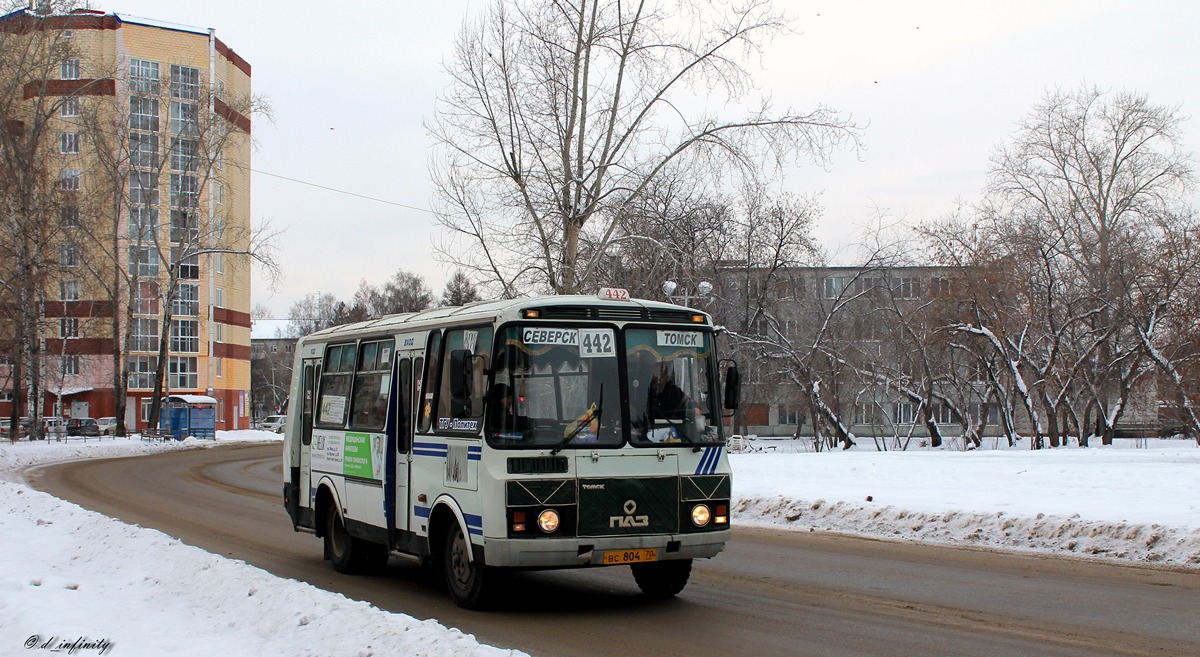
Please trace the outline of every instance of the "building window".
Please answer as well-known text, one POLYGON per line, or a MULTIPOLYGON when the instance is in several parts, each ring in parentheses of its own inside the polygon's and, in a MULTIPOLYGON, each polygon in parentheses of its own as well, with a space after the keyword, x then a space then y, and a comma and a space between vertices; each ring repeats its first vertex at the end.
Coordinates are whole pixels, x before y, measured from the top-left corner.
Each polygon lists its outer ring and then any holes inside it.
MULTIPOLYGON (((133 310, 134 314, 159 315, 159 286, 157 281, 139 281, 134 289, 133 306, 133 310)), ((155 335, 157 335, 157 323, 155 326, 155 335)), ((153 350, 157 350, 157 342, 155 342, 155 346, 153 350)))
POLYGON ((214 305, 217 307, 224 307, 223 300, 223 288, 215 288, 214 293, 214 305))
POLYGON ((878 426, 883 424, 879 405, 873 402, 859 403, 855 405, 855 424, 864 425, 878 426))
POLYGON ((159 217, 158 208, 136 206, 129 208, 129 239, 142 243, 153 243, 158 229, 158 221, 159 217))
POLYGON ((65 154, 78 154, 80 149, 79 146, 79 134, 75 132, 65 132, 60 134, 60 153, 65 154))
POLYGON ((78 244, 68 242, 60 245, 60 265, 64 267, 78 267, 80 264, 80 249, 78 244))
POLYGON ((199 170, 200 160, 199 142, 197 140, 174 137, 171 141, 171 169, 178 171, 184 171, 195 172, 199 170))
POLYGON ((152 95, 158 95, 160 91, 160 68, 158 62, 136 59, 130 59, 130 93, 152 95))
POLYGON ((778 404, 778 420, 777 424, 785 426, 794 426, 798 425, 800 417, 800 410, 798 404, 778 404))
POLYGON ((79 322, 78 318, 70 317, 60 318, 60 337, 65 338, 75 338, 79 337, 79 322))
MULTIPOLYGON (((131 389, 152 389, 154 385, 154 377, 157 366, 157 356, 129 356, 128 361, 128 370, 127 387, 131 389)), ((148 404, 151 400, 143 400, 144 405, 143 421, 148 421, 148 404)))
POLYGON ((80 60, 77 58, 63 59, 60 66, 60 78, 63 80, 76 80, 80 79, 80 60))
POLYGON ((170 177, 170 206, 176 208, 193 208, 198 207, 201 186, 198 176, 188 174, 172 173, 170 177))
POLYGON ((214 333, 213 340, 216 342, 223 342, 223 324, 219 323, 212 324, 214 333))
POLYGON ((200 97, 200 68, 175 65, 171 65, 171 97, 198 101, 200 97))
POLYGON ((130 133, 129 138, 129 154, 130 166, 137 168, 158 169, 158 134, 130 133))
POLYGON ((60 172, 59 186, 60 190, 73 191, 80 189, 80 171, 73 169, 65 169, 60 172))
POLYGON ((219 204, 223 204, 223 185, 219 182, 215 182, 213 185, 214 197, 215 203, 219 204))
POLYGON ((170 350, 177 353, 199 353, 199 320, 172 320, 170 350))
POLYGON ((159 202, 159 196, 157 176, 150 172, 132 171, 129 175, 129 201, 131 206, 157 206, 159 202))
POLYGON ((130 350, 136 352, 157 352, 160 346, 159 323, 158 318, 135 318, 131 320, 130 350))
POLYGON ((178 210, 171 210, 171 230, 170 239, 172 243, 191 243, 195 242, 199 234, 198 217, 196 211, 178 210))
POLYGON ((140 277, 149 276, 157 276, 159 271, 158 267, 159 263, 157 252, 153 247, 147 247, 129 246, 129 271, 133 274, 140 277))
POLYGON ((177 297, 173 305, 173 314, 177 316, 192 317, 199 317, 199 285, 194 283, 180 283, 177 297))
POLYGON ((194 389, 198 387, 198 357, 181 357, 171 356, 168 362, 168 374, 169 386, 172 390, 189 389, 194 389))
POLYGON ((179 101, 172 101, 170 112, 170 134, 194 135, 198 134, 198 113, 197 104, 179 101))
POLYGON ((75 301, 80 299, 80 293, 79 282, 76 280, 65 280, 60 282, 60 300, 67 301, 75 301))
POLYGON ((215 358, 215 372, 217 377, 223 377, 223 358, 215 358))
POLYGON ((916 419, 916 407, 913 403, 904 401, 894 403, 894 422, 897 424, 914 424, 916 419))
POLYGON ((62 373, 66 376, 76 376, 80 374, 80 357, 77 355, 69 355, 62 358, 62 373))
POLYGON ((919 282, 917 278, 913 277, 904 277, 902 278, 893 278, 891 281, 891 288, 896 298, 908 300, 919 298, 919 282))
POLYGON ((930 297, 946 299, 951 297, 953 288, 952 279, 943 277, 935 277, 930 279, 929 284, 929 289, 928 293, 930 297))
POLYGON ((79 208, 76 206, 65 206, 60 209, 60 225, 64 228, 79 228, 79 208))
MULTIPOLYGON (((217 273, 222 274, 224 273, 223 258, 224 253, 214 253, 215 265, 215 269, 217 273)), ((218 303, 218 305, 223 307, 223 303, 218 303)))
POLYGON ((823 278, 823 297, 826 299, 837 299, 842 295, 847 285, 848 279, 842 276, 832 276, 823 278))
POLYGON ((160 104, 158 98, 148 97, 139 97, 135 96, 130 98, 130 129, 155 132, 159 130, 160 110, 160 104))
POLYGON ((180 247, 172 247, 171 254, 172 263, 175 263, 178 269, 178 278, 185 280, 196 280, 200 278, 199 255, 182 256, 180 247))
POLYGON ((60 115, 64 118, 76 118, 80 116, 80 99, 76 96, 69 96, 67 97, 63 97, 60 109, 60 115))

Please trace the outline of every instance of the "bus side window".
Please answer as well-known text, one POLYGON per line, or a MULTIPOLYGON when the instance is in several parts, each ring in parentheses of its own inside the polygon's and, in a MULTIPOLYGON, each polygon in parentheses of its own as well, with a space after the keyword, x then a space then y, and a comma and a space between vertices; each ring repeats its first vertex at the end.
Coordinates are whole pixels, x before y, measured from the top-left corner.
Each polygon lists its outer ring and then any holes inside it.
POLYGON ((492 329, 488 327, 451 330, 446 332, 439 392, 437 417, 441 420, 482 417, 486 378, 490 357, 492 338, 492 329), (450 357, 454 351, 468 352, 470 357, 459 360, 458 365, 466 364, 467 370, 466 382, 469 396, 454 404, 451 370, 455 365, 455 360, 450 357))
POLYGON ((360 347, 358 366, 356 371, 350 422, 351 428, 372 431, 382 431, 386 420, 388 398, 390 391, 390 381, 394 341, 390 339, 372 342, 363 342, 360 347))
POLYGON ((398 367, 399 380, 396 388, 399 393, 396 412, 397 424, 397 449, 399 453, 406 453, 410 450, 411 430, 411 418, 412 376, 413 368, 411 359, 403 356, 400 360, 398 367))
POLYGON ((356 344, 327 346, 324 366, 320 381, 320 390, 318 399, 316 425, 334 428, 344 428, 353 375, 356 352, 356 344))
POLYGON ((424 369, 423 382, 418 389, 419 419, 418 427, 421 433, 426 433, 431 429, 432 422, 434 395, 437 384, 437 376, 439 369, 441 342, 441 333, 434 329, 430 334, 427 347, 426 365, 424 369))

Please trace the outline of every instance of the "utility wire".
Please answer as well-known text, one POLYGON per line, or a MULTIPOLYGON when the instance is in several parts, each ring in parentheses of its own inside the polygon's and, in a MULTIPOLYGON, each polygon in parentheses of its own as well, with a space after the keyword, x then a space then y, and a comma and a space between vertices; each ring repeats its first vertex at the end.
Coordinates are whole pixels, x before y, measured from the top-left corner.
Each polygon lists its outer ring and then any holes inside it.
POLYGON ((373 201, 431 214, 435 214, 432 210, 368 196, 361 194, 318 184, 285 176, 251 168, 252 172, 261 174, 293 182, 334 192, 373 201))

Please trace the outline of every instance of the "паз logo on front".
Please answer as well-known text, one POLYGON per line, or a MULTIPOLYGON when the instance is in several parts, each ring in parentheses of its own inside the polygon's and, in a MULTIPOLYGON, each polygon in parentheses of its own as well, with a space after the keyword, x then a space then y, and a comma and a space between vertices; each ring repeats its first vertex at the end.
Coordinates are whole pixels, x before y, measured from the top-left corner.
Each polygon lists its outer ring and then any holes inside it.
POLYGON ((647 527, 649 523, 649 518, 647 515, 635 516, 637 505, 634 500, 627 500, 623 506, 624 516, 610 516, 610 528, 630 528, 647 527))

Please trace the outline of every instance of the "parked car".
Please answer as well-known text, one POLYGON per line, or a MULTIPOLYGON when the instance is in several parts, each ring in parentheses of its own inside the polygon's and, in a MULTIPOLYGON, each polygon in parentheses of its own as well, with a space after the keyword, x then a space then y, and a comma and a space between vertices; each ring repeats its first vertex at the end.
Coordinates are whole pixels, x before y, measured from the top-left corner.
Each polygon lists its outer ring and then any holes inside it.
POLYGON ((72 418, 66 422, 66 432, 68 436, 75 436, 94 437, 100 435, 100 429, 96 419, 90 418, 72 418))
POLYGON ((277 433, 281 433, 283 432, 286 416, 282 415, 271 415, 264 419, 260 424, 260 429, 277 433))
POLYGON ((115 435, 116 423, 116 418, 111 416, 96 419, 101 435, 110 436, 115 435))

